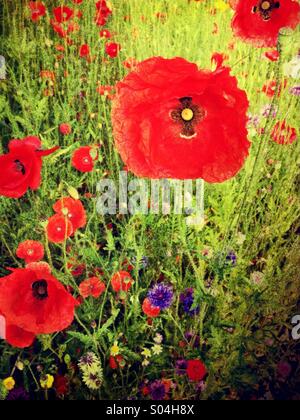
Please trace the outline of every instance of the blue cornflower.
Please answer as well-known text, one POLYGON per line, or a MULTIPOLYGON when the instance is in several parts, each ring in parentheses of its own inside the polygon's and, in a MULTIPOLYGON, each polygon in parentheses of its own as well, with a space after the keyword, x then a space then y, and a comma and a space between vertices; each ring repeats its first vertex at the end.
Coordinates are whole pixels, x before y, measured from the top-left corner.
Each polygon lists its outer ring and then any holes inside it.
POLYGON ((160 284, 157 284, 150 290, 148 294, 148 298, 153 306, 158 307, 162 310, 168 309, 172 304, 173 298, 174 295, 172 286, 167 285, 163 283, 158 283, 160 284))
POLYGON ((159 401, 164 400, 164 399, 166 395, 166 391, 165 386, 162 381, 158 380, 157 380, 151 384, 150 387, 150 394, 152 399, 155 400, 159 401))
POLYGON ((194 316, 198 314, 199 314, 200 308, 199 306, 196 307, 192 309, 192 308, 194 304, 194 289, 192 288, 188 288, 190 289, 186 289, 185 292, 181 293, 180 298, 180 302, 182 303, 184 312, 188 314, 189 315, 194 316))
POLYGON ((228 263, 232 265, 232 266, 236 266, 237 261, 237 257, 235 253, 232 251, 230 251, 226 257, 227 264, 228 263))

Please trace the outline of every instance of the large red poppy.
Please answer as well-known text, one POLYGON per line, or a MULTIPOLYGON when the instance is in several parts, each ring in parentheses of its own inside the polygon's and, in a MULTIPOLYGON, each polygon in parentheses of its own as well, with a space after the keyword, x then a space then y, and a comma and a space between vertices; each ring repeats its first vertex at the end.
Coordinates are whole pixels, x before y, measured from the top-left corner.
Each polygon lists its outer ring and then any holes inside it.
POLYGON ((288 27, 294 29, 296 28, 300 21, 300 6, 298 2, 293 0, 282 0, 278 1, 272 0, 239 0, 235 6, 235 14, 232 22, 232 26, 234 33, 245 41, 253 44, 258 47, 269 47, 276 46, 279 33, 281 28, 288 27))
POLYGON ((8 325, 10 324, 6 325, 6 336, 5 338, 8 343, 14 347, 23 348, 28 347, 32 345, 35 339, 35 334, 32 333, 24 330, 14 325, 8 325))
POLYGON ((6 335, 6 339, 13 345, 20 347, 25 347, 30 345, 37 334, 49 334, 66 329, 72 323, 74 316, 74 312, 77 302, 65 289, 63 285, 46 270, 43 273, 41 270, 35 271, 31 269, 16 269, 9 275, 1 279, 0 284, 0 312, 5 317, 7 326, 6 335))
POLYGON ((28 137, 21 140, 12 140, 9 144, 9 153, 0 156, 0 195, 12 198, 19 198, 24 195, 29 188, 35 190, 39 188, 41 181, 42 157, 49 155, 58 149, 57 147, 47 151, 41 151, 41 141, 36 137, 28 137))
POLYGON ((246 93, 238 88, 236 78, 230 75, 230 68, 223 67, 220 60, 216 71, 199 70, 197 66, 181 58, 167 59, 155 57, 143 62, 121 82, 117 84, 117 93, 113 105, 112 118, 116 145, 126 166, 136 175, 141 177, 158 178, 192 179, 201 178, 209 182, 221 182, 234 176, 241 168, 248 154, 249 144, 246 130, 248 102, 246 93))

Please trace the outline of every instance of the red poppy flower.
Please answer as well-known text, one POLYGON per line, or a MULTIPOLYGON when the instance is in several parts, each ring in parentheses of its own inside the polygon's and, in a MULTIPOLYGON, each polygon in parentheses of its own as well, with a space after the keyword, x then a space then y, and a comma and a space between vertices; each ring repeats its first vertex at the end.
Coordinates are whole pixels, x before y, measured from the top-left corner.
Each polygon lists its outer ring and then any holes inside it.
POLYGON ((96 24, 99 26, 103 26, 106 24, 109 17, 112 13, 112 12, 109 8, 106 1, 105 0, 101 0, 96 3, 96 5, 97 11, 95 19, 96 24))
POLYGON ((108 7, 108 2, 107 4, 106 0, 101 0, 96 3, 96 7, 99 13, 100 12, 103 16, 107 17, 112 14, 112 10, 108 7))
POLYGON ((56 392, 59 396, 63 396, 63 395, 67 394, 69 387, 69 383, 68 379, 64 376, 60 375, 56 375, 55 377, 53 386, 56 392))
POLYGON ((297 139, 297 134, 296 129, 292 127, 287 125, 285 120, 283 121, 278 121, 272 131, 271 136, 274 142, 275 142, 282 145, 286 145, 294 143, 297 139))
POLYGON ((149 299, 147 298, 146 298, 143 303, 142 307, 143 311, 147 316, 151 318, 155 318, 159 316, 160 314, 160 308, 152 305, 149 299))
POLYGON ((111 356, 109 360, 109 364, 111 369, 116 370, 118 368, 118 364, 115 358, 111 356))
POLYGON ((86 224, 86 213, 84 208, 80 200, 77 200, 70 197, 65 197, 56 202, 53 207, 54 211, 62 216, 67 217, 71 223, 73 227, 73 232, 80 228, 84 227, 86 224))
POLYGON ((41 141, 36 137, 28 137, 21 140, 12 140, 9 144, 9 153, 0 156, 0 165, 1 169, 0 174, 0 195, 12 198, 19 198, 25 194, 28 189, 37 190, 41 183, 42 157, 49 155, 59 149, 56 147, 47 151, 41 151, 41 141))
POLYGON ((298 2, 293 0, 282 0, 278 1, 272 0, 239 0, 235 7, 235 14, 232 23, 232 28, 236 35, 245 41, 253 44, 258 47, 269 47, 276 46, 279 33, 281 28, 287 27, 295 29, 300 20, 300 6, 298 2))
POLYGON ((126 365, 126 363, 122 355, 118 355, 115 357, 110 357, 109 362, 110 367, 114 370, 119 368, 123 369, 126 365))
POLYGON ((114 99, 113 88, 114 87, 106 85, 108 86, 99 85, 96 89, 97 93, 98 93, 102 96, 104 96, 110 100, 114 99))
POLYGON ((99 12, 96 16, 95 21, 97 26, 102 26, 106 25, 107 21, 107 18, 105 17, 100 13, 99 12))
POLYGON ((16 331, 15 327, 24 330, 24 340, 29 341, 30 335, 45 334, 49 334, 66 329, 72 323, 74 316, 74 310, 77 305, 77 301, 68 293, 60 282, 50 274, 45 271, 41 278, 41 272, 37 272, 27 269, 16 269, 8 276, 2 278, 0 282, 0 311, 4 316, 9 327, 8 338, 11 336, 16 338, 21 331, 16 331))
POLYGON ((15 325, 9 325, 9 323, 6 327, 6 335, 5 339, 11 346, 19 348, 23 348, 30 347, 33 343, 35 339, 35 334, 27 331, 15 325))
POLYGON ((80 277, 85 271, 86 269, 86 265, 84 264, 78 264, 75 260, 74 264, 73 262, 69 262, 67 265, 70 270, 72 270, 71 272, 72 276, 76 277, 80 277))
POLYGON ((100 36, 101 38, 105 38, 107 39, 111 38, 111 34, 110 31, 109 31, 106 29, 100 31, 100 36))
POLYGON ((287 81, 285 78, 285 80, 281 82, 279 86, 277 88, 277 81, 275 80, 268 81, 263 87, 262 90, 262 92, 266 94, 270 98, 274 96, 276 92, 277 89, 278 91, 278 98, 281 94, 283 89, 285 89, 287 85, 287 81))
POLYGON ((148 386, 144 386, 142 389, 142 392, 143 396, 148 396, 150 393, 149 387, 148 386))
POLYGON ((120 50, 121 50, 121 46, 117 43, 112 42, 107 44, 106 43, 105 50, 107 55, 112 58, 116 58, 117 57, 120 50))
POLYGON ((280 56, 279 52, 276 50, 272 50, 265 52, 265 57, 269 59, 269 60, 274 62, 278 60, 280 56))
POLYGON ((70 124, 66 123, 62 123, 61 125, 60 123, 59 130, 62 135, 67 135, 71 134, 72 130, 72 128, 70 124))
POLYGON ((66 38, 69 34, 71 32, 70 28, 67 27, 66 29, 60 24, 54 20, 52 19, 51 18, 50 22, 53 29, 61 38, 66 38))
POLYGON ((81 58, 83 58, 88 57, 90 53, 90 49, 88 45, 86 44, 85 44, 81 46, 79 50, 79 54, 81 58))
POLYGON ((117 84, 117 93, 113 105, 112 118, 116 145, 126 166, 136 175, 141 177, 189 179, 202 178, 209 182, 222 182, 232 177, 241 169, 248 154, 249 144, 246 130, 248 102, 246 93, 238 88, 236 78, 230 75, 230 69, 222 66, 220 61, 215 71, 199 70, 197 66, 181 58, 167 59, 156 57, 143 62, 121 82, 117 84))
POLYGON ((189 360, 188 363, 187 370, 187 374, 190 380, 195 382, 199 382, 203 380, 207 373, 206 367, 205 366, 201 360, 189 360))
POLYGON ((69 219, 67 217, 59 214, 57 214, 48 219, 47 230, 46 228, 47 232, 48 239, 50 242, 57 243, 62 243, 74 233, 73 226, 69 219))
POLYGON ((81 147, 75 151, 72 157, 72 166, 76 169, 81 172, 87 173, 88 172, 92 172, 94 168, 94 163, 98 156, 97 152, 95 155, 95 148, 93 147, 88 146, 84 146, 82 147, 81 147))
POLYGON ((70 20, 73 16, 74 15, 74 11, 68 7, 64 6, 62 6, 55 8, 53 11, 53 13, 57 22, 60 23, 66 22, 70 20))
POLYGON ((49 79, 54 82, 56 77, 55 78, 55 73, 53 71, 49 70, 41 70, 40 73, 40 77, 43 79, 49 79))
POLYGON ((30 1, 29 3, 29 7, 31 11, 31 18, 33 22, 36 22, 42 17, 46 14, 46 9, 45 5, 41 2, 35 1, 30 1))
POLYGON ((24 259, 26 264, 39 261, 43 259, 44 255, 44 248, 42 244, 40 242, 31 240, 27 240, 27 241, 20 243, 17 249, 16 254, 18 258, 23 259, 24 259))
POLYGON ((128 272, 122 271, 120 271, 114 275, 111 280, 111 284, 114 291, 116 292, 125 291, 123 292, 128 292, 131 287, 133 283, 133 280, 131 276, 128 272))
POLYGON ((103 294, 106 289, 106 288, 105 284, 96 277, 92 277, 84 281, 79 285, 79 289, 80 295, 84 298, 91 296, 95 298, 99 297, 103 294))

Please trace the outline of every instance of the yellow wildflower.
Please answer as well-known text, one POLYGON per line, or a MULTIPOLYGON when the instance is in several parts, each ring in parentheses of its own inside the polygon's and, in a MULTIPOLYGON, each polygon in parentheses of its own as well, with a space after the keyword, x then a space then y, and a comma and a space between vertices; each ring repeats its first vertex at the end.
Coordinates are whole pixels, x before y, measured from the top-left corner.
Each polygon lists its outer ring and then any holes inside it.
POLYGON ((120 351, 120 349, 117 341, 115 342, 114 343, 114 344, 111 349, 111 356, 115 357, 115 356, 119 355, 120 351))
POLYGON ((54 381, 54 377, 52 375, 48 374, 45 374, 40 380, 40 384, 43 389, 48 389, 52 388, 54 381))
POLYGON ((145 348, 141 354, 146 358, 146 359, 151 357, 152 355, 151 351, 152 350, 148 349, 145 348))
POLYGON ((160 355, 162 353, 163 349, 164 348, 160 345, 156 344, 152 347, 152 351, 154 355, 160 355))
POLYGON ((14 390, 15 384, 15 379, 14 381, 13 377, 9 377, 3 380, 3 384, 6 389, 6 390, 11 391, 13 388, 14 390))

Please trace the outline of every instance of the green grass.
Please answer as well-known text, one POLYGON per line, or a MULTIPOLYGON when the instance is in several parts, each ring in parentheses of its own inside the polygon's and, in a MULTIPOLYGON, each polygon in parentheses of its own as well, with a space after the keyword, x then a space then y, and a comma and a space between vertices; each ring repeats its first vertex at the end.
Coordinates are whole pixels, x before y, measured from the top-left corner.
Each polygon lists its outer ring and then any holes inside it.
MULTIPOLYGON (((66 285, 76 286, 67 264, 71 257, 86 265, 86 276, 96 267, 102 267, 106 283, 125 260, 148 255, 150 263, 146 270, 134 269, 135 285, 124 306, 116 300, 111 290, 99 301, 88 300, 77 310, 78 318, 70 329, 81 334, 75 338, 67 334, 58 334, 51 338, 43 338, 33 354, 18 351, 1 342, 0 378, 9 376, 17 355, 27 363, 23 373, 24 383, 41 399, 31 375, 39 376, 36 365, 41 364, 48 373, 54 373, 58 358, 68 354, 74 363, 78 362, 77 347, 82 351, 89 348, 99 354, 104 368, 104 383, 96 398, 124 398, 136 395, 138 386, 146 379, 159 379, 162 371, 178 385, 173 398, 195 398, 195 387, 184 377, 175 377, 174 365, 179 356, 189 359, 201 357, 208 367, 207 387, 201 398, 220 399, 258 395, 272 383, 273 396, 292 396, 299 385, 299 364, 285 386, 276 381, 276 365, 281 360, 292 360, 298 344, 289 338, 290 320, 297 311, 300 281, 297 269, 299 265, 299 166, 300 140, 289 146, 280 146, 270 140, 270 133, 276 121, 286 119, 291 126, 298 127, 299 99, 287 92, 294 82, 288 79, 288 88, 281 96, 271 99, 261 92, 263 86, 269 79, 283 80, 282 65, 296 55, 299 31, 281 36, 279 46, 282 52, 279 62, 273 63, 263 58, 263 51, 235 40, 235 50, 228 50, 228 44, 234 40, 230 27, 231 9, 211 15, 212 1, 199 2, 150 0, 113 0, 113 16, 107 25, 123 48, 117 59, 104 62, 104 41, 99 38, 99 28, 93 23, 94 1, 85 0, 81 8, 84 14, 74 46, 67 46, 64 60, 57 60, 56 44, 64 43, 51 29, 48 16, 35 26, 27 17, 26 1, 12 2, 4 0, 0 8, 2 31, 0 52, 7 60, 7 81, 0 81, 0 132, 3 154, 10 139, 38 134, 46 149, 60 144, 62 151, 44 159, 42 187, 36 192, 29 192, 18 201, 0 197, 0 274, 7 274, 6 267, 23 265, 14 255, 18 244, 27 239, 35 239, 44 243, 48 249, 47 258, 56 277, 66 285), (223 52, 229 55, 228 65, 249 97, 251 115, 259 114, 264 106, 271 103, 278 106, 277 119, 261 119, 266 134, 260 136, 253 128, 248 131, 252 144, 250 156, 244 168, 236 178, 219 185, 206 185, 205 198, 206 225, 202 229, 188 228, 184 216, 162 216, 102 217, 97 214, 95 200, 85 198, 85 193, 95 194, 97 182, 109 171, 115 179, 123 165, 114 147, 110 114, 110 102, 96 93, 97 84, 113 85, 127 73, 121 62, 130 57, 142 60, 155 55, 167 57, 181 56, 205 68, 211 68, 212 52, 223 52), (53 214, 52 205, 71 188, 77 189, 88 214, 88 225, 70 240, 71 249, 68 253, 65 246, 47 245, 45 234, 45 220, 53 214), (175 286, 176 300, 171 309, 149 326, 141 311, 141 303, 151 283, 162 275, 175 286), (94 173, 83 176, 71 168, 70 157, 77 146, 102 143, 101 154, 94 173), (201 308, 200 316, 194 319, 180 316, 178 295, 187 287, 195 287, 201 308), (150 347, 156 332, 165 334, 163 354, 152 358, 147 369, 141 365, 143 347, 150 347), (113 374, 108 365, 110 348, 118 338, 127 363, 124 369, 113 374), (41 70, 56 71, 55 96, 45 97, 43 92, 48 86, 39 76, 41 70), (187 330, 200 336, 200 348, 178 347, 187 330), (83 43, 90 45, 94 59, 90 64, 78 57, 78 46, 83 43), (73 134, 63 138, 58 132, 58 125, 63 122, 72 123, 73 134), (254 271, 264 272, 264 280, 261 286, 254 285, 249 278, 254 271), (237 264, 234 268, 224 264, 225 257, 232 249, 237 255, 237 264), (205 248, 213 250, 210 258, 202 256, 205 248), (167 13, 165 21, 156 18, 157 12, 167 13), (115 224, 114 235, 106 226, 111 222, 115 224), (214 23, 218 25, 219 34, 213 35, 214 23), (86 99, 79 99, 82 91, 86 92, 86 99), (239 234, 245 235, 245 241, 241 244, 239 234), (206 286, 209 279, 213 280, 211 289, 206 286), (272 345, 267 345, 266 340, 272 338, 272 345)), ((81 386, 78 378, 69 366, 68 374, 72 384, 69 398, 92 398, 93 394, 81 386)), ((50 5, 58 5, 58 1, 48 1, 50 5)))

